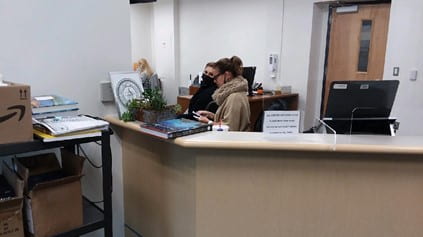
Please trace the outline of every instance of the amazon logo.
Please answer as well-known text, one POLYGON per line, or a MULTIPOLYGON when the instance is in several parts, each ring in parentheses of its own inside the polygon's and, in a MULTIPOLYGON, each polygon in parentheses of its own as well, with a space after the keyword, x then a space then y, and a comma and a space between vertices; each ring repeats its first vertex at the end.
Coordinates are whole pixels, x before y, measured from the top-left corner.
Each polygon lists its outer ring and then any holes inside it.
POLYGON ((25 106, 23 105, 15 105, 7 108, 7 111, 13 111, 3 116, 0 115, 0 123, 1 123, 10 119, 18 115, 19 117, 18 121, 21 121, 25 114, 25 106), (19 116, 18 114, 19 112, 19 116))

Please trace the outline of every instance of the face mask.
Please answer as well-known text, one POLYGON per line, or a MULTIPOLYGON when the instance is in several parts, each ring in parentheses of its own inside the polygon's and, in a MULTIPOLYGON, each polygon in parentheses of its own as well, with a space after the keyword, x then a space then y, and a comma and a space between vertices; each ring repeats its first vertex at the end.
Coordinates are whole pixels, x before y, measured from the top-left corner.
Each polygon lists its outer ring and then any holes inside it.
POLYGON ((202 80, 207 81, 214 81, 212 80, 214 79, 209 76, 203 73, 202 76, 202 80))

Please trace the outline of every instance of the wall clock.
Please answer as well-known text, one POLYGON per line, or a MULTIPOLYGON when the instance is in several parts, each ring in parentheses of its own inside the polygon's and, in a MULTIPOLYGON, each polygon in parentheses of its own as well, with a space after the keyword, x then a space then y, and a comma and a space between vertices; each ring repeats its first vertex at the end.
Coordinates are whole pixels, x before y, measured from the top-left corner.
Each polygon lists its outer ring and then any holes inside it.
POLYGON ((141 81, 137 72, 109 72, 112 88, 112 89, 120 118, 123 113, 127 111, 127 104, 130 100, 135 99, 140 99, 142 96, 143 89, 141 81))

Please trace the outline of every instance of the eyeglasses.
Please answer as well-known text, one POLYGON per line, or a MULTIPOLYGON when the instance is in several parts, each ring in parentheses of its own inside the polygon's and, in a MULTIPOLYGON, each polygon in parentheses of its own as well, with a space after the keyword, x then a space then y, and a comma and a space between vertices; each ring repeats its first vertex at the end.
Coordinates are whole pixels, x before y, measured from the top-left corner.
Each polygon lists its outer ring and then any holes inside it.
POLYGON ((223 74, 221 73, 219 73, 213 76, 215 77, 212 78, 216 79, 221 75, 223 74))

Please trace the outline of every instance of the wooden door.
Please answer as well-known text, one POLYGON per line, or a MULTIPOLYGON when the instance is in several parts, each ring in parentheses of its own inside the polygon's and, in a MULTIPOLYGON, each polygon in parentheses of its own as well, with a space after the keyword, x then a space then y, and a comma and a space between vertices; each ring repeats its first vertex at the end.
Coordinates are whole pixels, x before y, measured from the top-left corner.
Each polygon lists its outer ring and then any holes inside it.
POLYGON ((384 67, 390 7, 390 4, 377 4, 373 5, 358 5, 358 11, 350 13, 337 13, 336 8, 332 8, 332 21, 330 29, 329 47, 326 71, 326 78, 324 82, 324 93, 323 114, 325 114, 328 94, 330 85, 332 81, 350 80, 382 80, 384 67))

